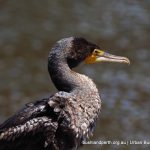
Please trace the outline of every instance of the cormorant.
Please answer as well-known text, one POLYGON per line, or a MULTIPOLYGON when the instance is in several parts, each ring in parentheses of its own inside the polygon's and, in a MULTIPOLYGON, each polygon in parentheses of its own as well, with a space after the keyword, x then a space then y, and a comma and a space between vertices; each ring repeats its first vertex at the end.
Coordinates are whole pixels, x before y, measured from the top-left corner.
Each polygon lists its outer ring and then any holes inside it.
POLYGON ((99 112, 101 107, 101 101, 98 90, 94 82, 88 77, 82 74, 73 71, 72 68, 78 66, 81 62, 85 61, 85 63, 105 62, 109 62, 130 63, 128 58, 124 57, 116 56, 109 54, 101 50, 99 46, 88 41, 83 38, 71 37, 65 38, 57 42, 51 50, 48 57, 48 69, 51 79, 58 90, 58 92, 47 98, 33 102, 28 104, 13 116, 0 125, 0 150, 76 150, 81 146, 83 141, 87 139, 89 134, 91 134, 95 125, 95 122, 98 117, 99 112))

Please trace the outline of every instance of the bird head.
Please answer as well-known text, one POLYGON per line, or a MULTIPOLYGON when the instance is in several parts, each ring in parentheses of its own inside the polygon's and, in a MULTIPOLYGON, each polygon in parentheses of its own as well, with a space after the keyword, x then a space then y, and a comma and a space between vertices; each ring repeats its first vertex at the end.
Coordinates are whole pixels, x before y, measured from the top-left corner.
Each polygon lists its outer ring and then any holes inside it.
POLYGON ((130 62, 128 58, 120 56, 113 55, 108 53, 103 50, 101 50, 101 48, 97 45, 90 42, 89 42, 83 38, 73 38, 72 41, 72 48, 69 59, 70 61, 72 58, 72 63, 74 59, 74 64, 76 64, 82 61, 85 61, 86 64, 91 64, 99 62, 114 62, 130 64, 130 62))
POLYGON ((56 56, 62 60, 66 61, 68 64, 70 68, 76 67, 78 64, 84 61, 87 64, 92 64, 98 62, 112 62, 125 63, 130 64, 130 63, 129 59, 125 57, 117 56, 107 53, 99 47, 99 46, 88 41, 83 38, 71 37, 67 38, 65 38, 57 42, 56 44, 50 53, 51 54, 54 52, 56 56), (54 51, 53 50, 54 48, 54 51))

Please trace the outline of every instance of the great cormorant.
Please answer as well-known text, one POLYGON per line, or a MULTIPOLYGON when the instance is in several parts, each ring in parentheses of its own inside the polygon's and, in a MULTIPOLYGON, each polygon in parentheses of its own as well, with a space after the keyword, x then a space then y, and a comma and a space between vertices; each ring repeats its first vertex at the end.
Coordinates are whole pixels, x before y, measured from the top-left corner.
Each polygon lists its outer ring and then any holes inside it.
POLYGON ((51 50, 48 57, 48 70, 51 78, 55 86, 58 90, 58 92, 49 97, 32 103, 26 104, 24 108, 11 117, 2 124, 0 126, 0 150, 76 150, 81 146, 83 141, 87 139, 92 132, 101 107, 101 101, 98 90, 94 82, 88 77, 82 74, 73 71, 72 68, 76 67, 77 65, 83 61, 86 63, 104 62, 110 62, 129 63, 129 59, 125 57, 115 56, 107 53, 101 50, 99 46, 88 41, 82 38, 71 37, 69 38, 65 38, 57 42, 51 50))

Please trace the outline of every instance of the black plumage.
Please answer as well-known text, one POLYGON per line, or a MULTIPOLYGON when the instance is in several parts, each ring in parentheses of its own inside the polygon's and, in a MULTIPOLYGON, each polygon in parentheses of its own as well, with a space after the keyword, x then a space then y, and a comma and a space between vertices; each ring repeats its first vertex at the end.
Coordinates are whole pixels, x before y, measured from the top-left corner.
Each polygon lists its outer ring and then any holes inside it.
MULTIPOLYGON (((84 75, 74 72, 71 68, 78 66, 78 64, 87 59, 87 62, 94 62, 98 61, 101 56, 104 61, 105 52, 97 51, 100 47, 81 38, 70 37, 61 40, 56 43, 50 52, 48 59, 48 70, 51 78, 55 86, 58 90, 58 92, 48 98, 47 98, 28 104, 22 109, 13 116, 0 125, 0 150, 34 150, 32 149, 41 150, 67 150, 78 149, 82 145, 82 141, 87 139, 90 133, 92 133, 101 106, 101 102, 99 94, 95 84, 91 79, 84 75)), ((118 57, 120 62, 124 62, 129 63, 129 59, 122 57, 118 57)))

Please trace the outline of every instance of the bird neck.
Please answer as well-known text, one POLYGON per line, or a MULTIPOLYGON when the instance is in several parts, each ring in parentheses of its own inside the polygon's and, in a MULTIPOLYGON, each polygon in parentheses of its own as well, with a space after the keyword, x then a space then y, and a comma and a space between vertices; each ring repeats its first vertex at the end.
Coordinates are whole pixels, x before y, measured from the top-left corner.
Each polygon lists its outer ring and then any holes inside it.
POLYGON ((51 79, 53 82, 56 88, 60 91, 70 92, 75 89, 79 86, 78 83, 79 82, 78 79, 77 73, 71 70, 66 62, 61 60, 62 61, 55 59, 55 61, 51 61, 49 60, 48 68, 50 75, 51 79))

